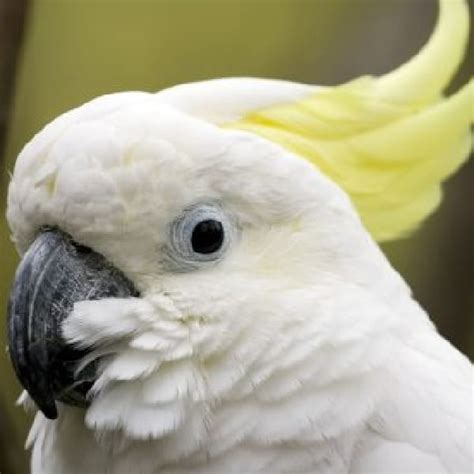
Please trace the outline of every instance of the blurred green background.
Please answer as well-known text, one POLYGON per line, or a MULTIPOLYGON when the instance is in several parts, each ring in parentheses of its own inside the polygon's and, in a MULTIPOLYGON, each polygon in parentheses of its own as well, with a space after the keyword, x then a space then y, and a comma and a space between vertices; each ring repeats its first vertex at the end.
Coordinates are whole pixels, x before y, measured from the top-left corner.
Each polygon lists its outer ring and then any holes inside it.
MULTIPOLYGON (((437 9, 436 0, 89 0, 0 0, 0 313, 4 321, 9 287, 17 260, 4 217, 8 175, 21 148, 44 125, 60 113, 104 93, 133 89, 155 91, 174 84, 225 76, 252 76, 280 78, 316 84, 336 84, 363 74, 380 74, 393 68, 415 53, 427 39, 434 25, 437 9)), ((429 312, 442 334, 470 357, 474 356, 473 233, 474 200, 472 193, 474 166, 472 159, 445 187, 445 199, 439 211, 410 239, 384 245, 384 249, 394 265, 410 283, 416 297, 429 312)), ((21 391, 9 365, 3 321, 0 333, 0 473, 19 474, 29 471, 23 445, 30 420, 13 404, 21 391)), ((472 65, 467 60, 450 88, 457 89, 472 73, 472 65)), ((473 57, 471 50, 465 58, 473 57)))

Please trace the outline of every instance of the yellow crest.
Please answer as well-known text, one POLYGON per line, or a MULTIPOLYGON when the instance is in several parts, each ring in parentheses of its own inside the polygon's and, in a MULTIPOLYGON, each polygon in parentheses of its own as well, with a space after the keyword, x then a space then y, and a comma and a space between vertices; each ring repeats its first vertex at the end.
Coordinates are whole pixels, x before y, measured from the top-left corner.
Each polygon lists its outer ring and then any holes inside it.
POLYGON ((472 81, 451 97, 443 97, 443 93, 463 58, 469 31, 469 14, 465 0, 440 0, 440 11, 437 26, 428 43, 415 57, 394 71, 380 78, 364 77, 340 86, 317 90, 309 96, 291 103, 284 103, 252 111, 239 120, 225 126, 255 133, 281 145, 311 162, 343 188, 350 196, 367 228, 379 242, 405 235, 412 230, 437 208, 441 198, 441 183, 458 168, 469 156, 472 144, 470 128, 474 114, 474 82, 472 81))

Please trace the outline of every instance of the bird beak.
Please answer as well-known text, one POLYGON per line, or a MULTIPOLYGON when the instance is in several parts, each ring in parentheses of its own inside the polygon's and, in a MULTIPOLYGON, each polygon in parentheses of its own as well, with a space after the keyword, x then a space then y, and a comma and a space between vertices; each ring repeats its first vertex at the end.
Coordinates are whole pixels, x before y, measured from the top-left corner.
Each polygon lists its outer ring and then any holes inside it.
POLYGON ((78 245, 66 234, 58 230, 46 230, 37 237, 24 256, 17 270, 8 306, 8 341, 10 356, 18 379, 48 419, 57 419, 56 400, 79 406, 87 406, 87 393, 95 380, 97 363, 78 370, 78 364, 88 351, 72 347, 62 338, 62 324, 72 311, 74 303, 84 300, 95 300, 107 297, 124 297, 137 296, 137 292, 131 282, 101 255, 86 247, 78 245))

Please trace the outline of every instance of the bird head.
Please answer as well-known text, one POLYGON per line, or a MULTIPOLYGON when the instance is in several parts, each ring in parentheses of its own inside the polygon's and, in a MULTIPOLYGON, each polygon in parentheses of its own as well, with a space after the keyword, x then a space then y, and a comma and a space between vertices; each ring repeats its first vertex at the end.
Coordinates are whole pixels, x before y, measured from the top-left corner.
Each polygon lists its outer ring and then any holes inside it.
MULTIPOLYGON (((383 78, 365 78, 333 89, 277 81, 250 79, 228 79, 179 86, 156 94, 135 92, 105 95, 59 117, 38 134, 20 153, 10 184, 7 217, 22 260, 16 275, 9 306, 9 347, 16 372, 29 394, 47 417, 54 418, 69 404, 85 407, 87 425, 103 431, 120 429, 133 439, 159 438, 194 427, 193 433, 208 432, 209 423, 220 423, 239 400, 239 410, 246 409, 245 428, 269 437, 265 422, 275 416, 270 403, 306 387, 320 386, 320 418, 335 407, 322 388, 338 382, 340 407, 354 392, 344 381, 359 375, 361 379, 351 417, 359 420, 370 404, 376 376, 389 350, 390 330, 396 323, 380 301, 411 305, 408 289, 380 252, 375 241, 393 238, 411 230, 438 205, 440 183, 461 164, 469 152, 472 83, 450 98, 442 99, 440 94, 452 74, 447 66, 439 67, 439 58, 448 57, 453 71, 461 58, 467 32, 467 15, 464 1, 442 1, 442 15, 430 43, 413 61, 383 78), (436 72, 425 94, 414 94, 426 71, 436 72), (444 41, 455 23, 457 40, 444 41), (267 417, 256 416, 264 403, 267 417)), ((286 419, 284 431, 272 428, 272 436, 279 437, 292 431, 286 419)), ((304 389, 299 407, 315 402, 304 389)), ((298 416, 312 418, 300 409, 298 416)))

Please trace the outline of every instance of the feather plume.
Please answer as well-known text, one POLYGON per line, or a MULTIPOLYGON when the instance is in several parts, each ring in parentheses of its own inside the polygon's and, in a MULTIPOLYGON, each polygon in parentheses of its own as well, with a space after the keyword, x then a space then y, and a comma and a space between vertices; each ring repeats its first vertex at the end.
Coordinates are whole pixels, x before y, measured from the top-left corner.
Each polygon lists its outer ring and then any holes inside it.
POLYGON ((469 156, 472 146, 470 127, 473 120, 474 85, 473 80, 451 97, 443 97, 443 92, 462 60, 469 31, 469 16, 465 0, 440 0, 440 13, 437 26, 428 43, 415 57, 394 71, 379 78, 363 77, 337 87, 315 89, 306 97, 250 111, 240 119, 224 125, 254 133, 281 145, 312 163, 342 187, 350 196, 367 228, 377 240, 383 241, 401 237, 413 230, 436 209, 441 200, 441 183, 457 170, 469 156))

